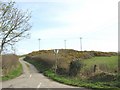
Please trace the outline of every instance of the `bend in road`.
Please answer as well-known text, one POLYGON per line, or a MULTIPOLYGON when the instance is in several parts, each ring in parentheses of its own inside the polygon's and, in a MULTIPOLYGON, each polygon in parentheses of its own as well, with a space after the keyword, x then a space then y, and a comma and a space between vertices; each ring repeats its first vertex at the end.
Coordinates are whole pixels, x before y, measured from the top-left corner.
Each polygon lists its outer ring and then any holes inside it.
POLYGON ((19 60, 23 67, 23 74, 20 76, 14 79, 7 81, 2 82, 2 88, 79 88, 79 90, 89 90, 91 89, 87 89, 80 87, 76 87, 62 84, 51 80, 46 77, 37 71, 35 67, 29 63, 23 60, 23 58, 20 58, 19 60))

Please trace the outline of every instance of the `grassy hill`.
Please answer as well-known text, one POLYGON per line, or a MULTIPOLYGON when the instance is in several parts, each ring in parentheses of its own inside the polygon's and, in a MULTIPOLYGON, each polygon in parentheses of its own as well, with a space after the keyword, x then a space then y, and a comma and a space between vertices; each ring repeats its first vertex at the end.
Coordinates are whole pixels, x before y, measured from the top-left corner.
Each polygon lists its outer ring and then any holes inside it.
POLYGON ((55 65, 57 59, 57 63, 58 69, 60 68, 61 70, 61 68, 65 70, 66 70, 66 73, 69 69, 69 67, 70 63, 74 60, 78 60, 79 59, 84 65, 84 67, 82 68, 87 69, 87 71, 91 72, 93 71, 89 69, 94 67, 94 65, 98 65, 96 66, 101 70, 107 72, 112 72, 110 71, 114 72, 112 73, 117 72, 117 65, 118 61, 117 63, 118 58, 117 57, 117 53, 115 52, 108 52, 92 51, 78 51, 70 49, 60 49, 58 54, 56 56, 53 50, 47 50, 35 51, 31 53, 30 53, 27 55, 35 60, 40 61, 41 61, 47 64, 47 66, 51 66, 51 67, 55 65), (110 68, 111 67, 113 68, 110 68))
POLYGON ((117 80, 118 72, 118 57, 116 52, 109 52, 91 51, 78 51, 70 49, 60 49, 58 54, 56 55, 53 50, 47 50, 35 51, 30 53, 26 56, 25 60, 35 65, 39 71, 44 73, 47 76, 53 79, 54 80, 67 84, 80 86, 92 88, 97 88, 114 87, 120 87, 117 80), (79 70, 75 76, 70 76, 70 73, 76 73, 76 70, 79 70), (75 65, 71 66, 71 64, 72 63, 75 65), (71 69, 71 68, 73 68, 72 72, 71 69), (81 69, 78 69, 79 68, 81 69), (55 72, 56 71, 58 72, 55 72))

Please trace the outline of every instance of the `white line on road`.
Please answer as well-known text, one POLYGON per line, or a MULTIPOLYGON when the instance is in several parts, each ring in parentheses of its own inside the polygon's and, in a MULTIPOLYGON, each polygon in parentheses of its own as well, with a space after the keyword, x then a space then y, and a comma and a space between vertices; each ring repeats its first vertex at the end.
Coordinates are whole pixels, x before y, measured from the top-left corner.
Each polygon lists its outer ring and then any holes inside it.
POLYGON ((40 88, 41 84, 40 82, 39 85, 38 84, 37 88, 40 88))

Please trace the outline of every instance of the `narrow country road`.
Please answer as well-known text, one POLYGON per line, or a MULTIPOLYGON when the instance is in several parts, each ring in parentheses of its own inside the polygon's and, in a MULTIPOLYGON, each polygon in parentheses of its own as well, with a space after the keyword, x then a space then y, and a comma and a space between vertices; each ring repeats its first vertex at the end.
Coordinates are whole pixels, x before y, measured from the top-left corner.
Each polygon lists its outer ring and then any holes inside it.
MULTIPOLYGON (((23 58, 20 58, 19 60, 23 67, 23 74, 20 76, 14 79, 7 81, 2 82, 2 88, 77 88, 79 87, 70 86, 59 83, 49 79, 41 74, 42 73, 38 73, 38 72, 34 66, 29 63, 25 61, 23 61, 23 58)), ((80 87, 79 90, 90 90, 88 89, 87 89, 80 87)))

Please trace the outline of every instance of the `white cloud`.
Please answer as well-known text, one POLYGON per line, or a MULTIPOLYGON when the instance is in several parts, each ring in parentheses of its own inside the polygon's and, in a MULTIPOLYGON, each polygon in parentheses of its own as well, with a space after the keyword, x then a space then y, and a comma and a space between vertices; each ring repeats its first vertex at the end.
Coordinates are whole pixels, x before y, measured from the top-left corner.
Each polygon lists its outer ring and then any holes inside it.
MULTIPOLYGON (((115 23, 117 24, 117 15, 118 17, 117 8, 117 3, 112 0, 108 2, 108 0, 105 1, 101 0, 98 1, 94 0, 90 0, 88 1, 83 3, 83 4, 81 7, 80 1, 76 4, 77 3, 71 4, 67 4, 68 7, 70 7, 66 10, 61 11, 57 11, 55 10, 56 14, 57 12, 59 13, 56 17, 52 17, 51 20, 51 21, 55 21, 63 23, 68 23, 68 26, 67 26, 63 28, 54 28, 44 29, 40 31, 36 30, 37 31, 33 30, 33 37, 38 37, 40 34, 40 36, 45 38, 46 36, 49 37, 63 37, 78 36, 82 35, 82 34, 101 30, 102 27, 106 26, 110 26, 110 25, 115 23)), ((117 27, 117 25, 115 26, 117 27)))
POLYGON ((114 3, 112 0, 108 2, 108 0, 105 1, 105 0, 104 1, 100 0, 99 1, 95 0, 90 0, 86 2, 85 3, 85 4, 81 6, 80 3, 80 2, 76 5, 77 4, 72 4, 71 8, 69 8, 69 10, 62 13, 57 17, 52 18, 53 20, 61 22, 66 22, 70 24, 70 27, 75 27, 80 30, 87 30, 91 31, 93 30, 97 30, 97 28, 106 24, 108 24, 112 23, 117 22, 118 11, 117 8, 117 3, 114 3))
MULTIPOLYGON (((117 42, 118 40, 116 39, 117 35, 117 31, 118 24, 117 26, 118 18, 118 1, 120 0, 33 0, 17 0, 17 2, 58 2, 58 3, 66 5, 65 9, 62 7, 57 8, 53 7, 50 6, 49 10, 48 11, 46 7, 46 12, 43 12, 42 13, 43 17, 44 15, 45 14, 46 18, 45 20, 58 22, 63 23, 67 23, 67 25, 63 27, 58 27, 46 28, 46 27, 40 30, 37 28, 38 30, 35 29, 33 25, 33 29, 31 32, 31 41, 28 42, 28 45, 31 45, 24 48, 24 50, 21 46, 21 51, 18 52, 25 53, 34 50, 38 48, 36 44, 36 47, 35 48, 35 44, 31 44, 35 39, 37 43, 37 40, 39 38, 44 39, 48 39, 50 40, 44 42, 43 49, 50 48, 59 48, 64 47, 64 45, 63 41, 62 41, 58 43, 53 43, 55 42, 49 43, 51 42, 50 39, 56 39, 56 42, 58 39, 62 39, 63 40, 69 38, 78 38, 78 41, 68 41, 67 43, 67 47, 69 48, 78 49, 79 51, 79 38, 77 37, 83 36, 83 49, 88 50, 92 50, 111 51, 116 51, 118 43, 117 42), (92 40, 84 40, 84 35, 90 35, 85 37, 91 37, 93 36, 92 40), (48 15, 53 15, 54 13, 55 17, 51 16, 49 19, 47 16, 48 15), (102 38, 107 38, 103 40, 99 40, 96 38, 102 38), (32 48, 27 50, 26 51, 27 48, 32 48), (114 37, 116 37, 115 38, 111 38, 114 37), (108 40, 109 38, 110 40, 110 41, 108 40)), ((35 15, 38 21, 45 18, 41 17, 38 17, 42 14, 40 13, 37 15, 35 15)), ((37 9, 36 11, 39 10, 39 7, 35 6, 36 7, 31 7, 34 9, 38 8, 37 9)), ((37 25, 37 23, 34 23, 34 25, 37 25)), ((41 9, 44 11, 44 9, 40 8, 41 9)), ((33 15, 34 15, 34 11, 33 10, 33 15)))

